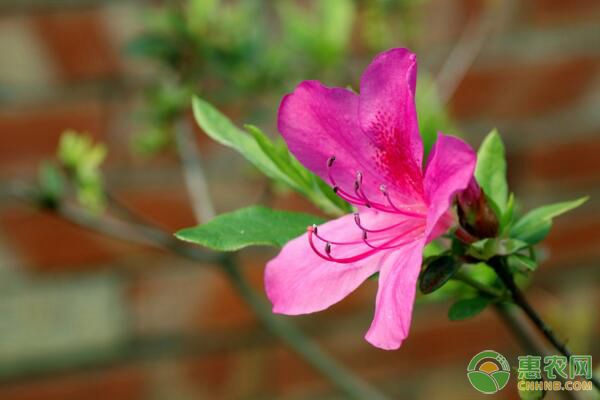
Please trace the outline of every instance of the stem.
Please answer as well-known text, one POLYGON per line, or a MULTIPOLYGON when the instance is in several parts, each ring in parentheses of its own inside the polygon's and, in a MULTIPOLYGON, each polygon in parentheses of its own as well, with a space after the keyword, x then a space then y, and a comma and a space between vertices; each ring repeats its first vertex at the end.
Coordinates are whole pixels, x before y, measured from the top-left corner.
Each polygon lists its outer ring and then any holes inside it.
POLYGON ((458 41, 446 59, 435 79, 441 103, 445 104, 451 99, 459 85, 481 51, 487 39, 491 33, 498 18, 497 15, 503 14, 502 10, 498 10, 499 6, 492 4, 482 11, 480 16, 469 20, 464 28, 458 41))
MULTIPOLYGON (((196 262, 216 264, 222 267, 223 272, 227 274, 234 287, 248 304, 263 324, 276 336, 286 343, 308 363, 333 383, 351 399, 385 399, 386 397, 366 383, 356 377, 349 371, 321 350, 315 342, 309 339, 295 326, 273 314, 268 305, 245 280, 232 254, 223 254, 209 253, 183 243, 157 228, 118 220, 108 216, 100 218, 75 205, 65 205, 54 209, 44 209, 45 211, 52 212, 75 225, 101 234, 105 236, 135 244, 157 247, 165 249, 196 262)), ((17 190, 13 190, 18 187, 12 184, 8 192, 20 200, 32 205, 36 205, 35 197, 28 196, 34 191, 29 191, 27 186, 19 185, 17 190)))
POLYGON ((175 135, 177 150, 181 159, 183 173, 185 182, 195 215, 198 221, 207 222, 215 216, 215 211, 209 194, 208 187, 204 171, 200 152, 194 139, 194 135, 185 119, 181 118, 175 125, 175 135))
POLYGON ((355 399, 385 399, 386 397, 364 382, 355 378, 352 373, 323 352, 315 342, 307 338, 298 328, 273 314, 270 307, 245 280, 236 263, 233 256, 225 255, 222 261, 223 269, 238 292, 254 311, 257 316, 268 329, 284 341, 298 354, 313 367, 332 382, 350 398, 355 399))
MULTIPOLYGON (((530 325, 518 315, 514 311, 514 306, 506 303, 495 303, 494 306, 497 313, 500 317, 510 329, 516 337, 525 351, 529 354, 543 356, 551 355, 546 348, 535 340, 535 334, 532 330, 530 325)), ((560 393, 564 398, 571 399, 578 399, 578 396, 574 392, 568 391, 561 391, 560 393)), ((564 386, 565 380, 560 375, 556 377, 564 386)))
MULTIPOLYGON (((308 338, 296 327, 273 314, 271 308, 246 280, 241 272, 233 254, 229 253, 223 253, 220 259, 220 264, 234 287, 254 312, 261 322, 275 335, 285 342, 308 363, 333 383, 350 398, 357 399, 384 399, 385 397, 366 383, 358 379, 352 373, 322 351, 316 343, 308 338)), ((182 166, 187 189, 194 206, 197 221, 207 221, 214 217, 214 210, 205 177, 201 157, 193 136, 185 120, 180 120, 176 125, 177 146, 182 162, 182 166)))
MULTIPOLYGON (((538 330, 552 345, 556 349, 563 355, 570 358, 573 353, 567 348, 566 344, 559 340, 552 329, 546 324, 530 304, 515 283, 503 257, 494 257, 487 262, 492 266, 503 283, 510 292, 513 302, 527 315, 529 319, 538 330)), ((597 378, 592 375, 591 381, 596 388, 600 391, 600 383, 597 378)))
POLYGON ((461 271, 457 271, 452 277, 452 279, 462 282, 470 286, 484 294, 488 295, 495 298, 503 298, 505 294, 501 291, 483 284, 461 271))

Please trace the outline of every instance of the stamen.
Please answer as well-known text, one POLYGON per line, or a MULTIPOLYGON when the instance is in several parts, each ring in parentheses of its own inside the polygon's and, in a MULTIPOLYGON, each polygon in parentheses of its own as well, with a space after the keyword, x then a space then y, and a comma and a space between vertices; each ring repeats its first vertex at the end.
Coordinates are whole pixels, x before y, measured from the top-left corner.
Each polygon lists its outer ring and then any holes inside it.
POLYGON ((365 232, 376 233, 384 232, 398 227, 407 223, 408 221, 409 220, 404 220, 392 225, 383 228, 377 229, 371 229, 364 227, 361 223, 360 217, 359 213, 354 213, 354 217, 355 223, 361 230, 365 232))
MULTIPOLYGON (((393 203, 385 185, 382 184, 380 187, 380 190, 386 199, 388 203, 393 210, 399 213, 402 213, 406 215, 411 215, 416 216, 423 217, 426 215, 422 213, 413 212, 402 210, 397 206, 393 203)), ((401 206, 404 207, 410 207, 408 206, 401 206)))
POLYGON ((332 168, 336 159, 335 155, 327 159, 327 175, 334 192, 342 199, 352 204, 359 206, 364 206, 368 208, 373 208, 379 211, 395 214, 399 214, 419 218, 423 218, 427 215, 421 213, 403 210, 398 206, 393 203, 385 185, 380 185, 380 190, 386 199, 389 206, 381 203, 371 201, 366 195, 362 188, 362 183, 363 175, 361 171, 357 171, 354 183, 354 189, 355 195, 353 195, 340 188, 333 176, 332 168))
MULTIPOLYGON (((339 263, 352 263, 368 257, 378 252, 378 251, 396 248, 403 246, 419 238, 419 236, 409 239, 400 243, 395 243, 400 239, 405 237, 419 228, 423 228, 425 224, 420 224, 407 231, 406 231, 399 235, 393 237, 379 246, 375 246, 367 241, 367 233, 363 231, 363 240, 365 244, 370 247, 370 249, 356 255, 344 258, 336 258, 331 255, 332 247, 332 242, 328 241, 325 244, 325 255, 316 247, 313 239, 313 235, 316 236, 315 232, 313 227, 308 227, 308 237, 309 243, 313 251, 320 257, 328 261, 331 261, 339 263)), ((352 243, 342 243, 347 245, 352 243)))
POLYGON ((312 226, 307 228, 308 231, 313 233, 315 237, 322 241, 323 242, 328 243, 331 245, 353 245, 360 244, 363 242, 361 241, 339 242, 330 240, 320 235, 315 225, 312 226))
MULTIPOLYGON (((373 249, 382 250, 397 248, 409 243, 415 240, 416 238, 412 238, 408 240, 401 243, 396 243, 392 245, 390 241, 379 246, 375 246, 367 241, 366 231, 363 235, 363 240, 366 245, 373 249)), ((393 241, 404 238, 412 233, 417 230, 424 228, 425 224, 421 224, 414 227, 408 230, 403 232, 395 237, 393 241)))

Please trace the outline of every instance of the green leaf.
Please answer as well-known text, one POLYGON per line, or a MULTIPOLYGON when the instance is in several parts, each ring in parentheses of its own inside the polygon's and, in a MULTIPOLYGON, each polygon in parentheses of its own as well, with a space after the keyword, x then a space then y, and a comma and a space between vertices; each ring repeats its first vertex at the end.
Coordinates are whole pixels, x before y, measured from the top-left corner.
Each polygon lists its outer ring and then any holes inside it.
POLYGON ((245 125, 245 127, 255 140, 260 148, 270 160, 274 163, 276 167, 292 181, 293 185, 304 191, 308 190, 310 187, 310 177, 305 173, 306 171, 297 160, 290 155, 286 147, 282 146, 278 148, 268 137, 268 136, 257 127, 249 124, 245 125))
POLYGON ((239 129, 225 116, 209 103, 195 96, 193 99, 193 110, 196 121, 206 134, 214 140, 237 151, 268 177, 278 180, 293 186, 293 182, 283 173, 277 167, 262 150, 252 136, 239 129))
POLYGON ((64 193, 65 184, 63 175, 55 164, 47 161, 41 164, 38 177, 41 191, 41 199, 46 205, 51 206, 56 205, 64 193))
POLYGON ((497 238, 487 238, 476 242, 470 245, 468 252, 470 255, 479 259, 486 260, 496 255, 506 256, 514 253, 528 246, 529 244, 523 241, 517 239, 497 238))
POLYGON ((473 317, 481 312, 491 303, 491 299, 485 297, 479 296, 472 298, 459 300, 450 307, 448 314, 449 319, 453 321, 457 321, 467 319, 473 317))
POLYGON ((510 193, 508 197, 507 202, 506 208, 500 219, 500 233, 504 232, 507 228, 511 226, 514 218, 515 198, 514 193, 510 193))
POLYGON ((478 156, 475 174, 477 181, 498 212, 499 217, 503 215, 506 207, 508 192, 508 187, 506 179, 506 170, 505 149, 501 138, 497 131, 493 130, 486 137, 482 143, 478 151, 478 156))
POLYGON ((448 256, 438 256, 428 263, 425 269, 421 274, 419 281, 419 287, 422 293, 427 294, 431 293, 443 286, 454 274, 459 269, 461 265, 454 257, 448 256))
POLYGON ((530 244, 534 244, 544 239, 551 229, 553 218, 580 206, 587 201, 589 197, 585 197, 570 201, 562 202, 544 206, 535 209, 531 211, 524 216, 513 225, 510 231, 510 236, 524 241, 530 244))
POLYGON ((136 38, 126 45, 125 50, 127 54, 136 57, 141 57, 152 58, 162 60, 171 60, 177 57, 177 49, 176 44, 173 39, 164 35, 156 34, 147 34, 136 38))
POLYGON ((157 127, 133 136, 131 143, 133 150, 137 153, 143 155, 154 155, 159 153, 172 144, 172 136, 167 129, 157 127))
POLYGON ((211 105, 198 97, 194 97, 193 102, 194 114, 198 123, 208 136, 220 143, 237 151, 269 178, 288 186, 305 196, 315 204, 326 212, 334 214, 341 214, 351 211, 350 206, 335 194, 332 189, 328 186, 318 177, 307 170, 291 155, 285 146, 278 147, 257 127, 250 125, 246 126, 250 134, 239 129, 226 117, 211 105))
POLYGON ((325 222, 321 218, 306 214, 275 210, 260 206, 252 206, 228 213, 222 214, 205 224, 179 231, 174 235, 181 240, 201 245, 219 251, 235 251, 249 246, 260 245, 266 245, 280 247, 292 239, 303 234, 308 226, 325 222))
POLYGON ((511 268, 515 270, 522 271, 532 271, 536 270, 538 266, 536 261, 524 255, 518 254, 513 254, 508 257, 508 263, 511 268))

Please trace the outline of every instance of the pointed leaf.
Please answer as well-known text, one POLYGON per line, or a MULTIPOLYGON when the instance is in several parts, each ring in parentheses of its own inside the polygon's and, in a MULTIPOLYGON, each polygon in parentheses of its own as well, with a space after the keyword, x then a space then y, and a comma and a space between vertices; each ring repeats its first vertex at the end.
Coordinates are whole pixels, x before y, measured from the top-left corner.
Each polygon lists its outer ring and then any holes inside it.
POLYGON ((459 300, 450 307, 448 314, 449 319, 453 321, 457 321, 467 319, 473 317, 481 312, 491 303, 491 299, 485 297, 479 296, 472 298, 459 300))
POLYGON ((588 197, 584 197, 579 199, 571 201, 557 203, 540 207, 531 211, 524 216, 513 225, 510 231, 510 236, 527 242, 530 244, 534 244, 544 239, 549 232, 552 225, 553 218, 580 206, 587 201, 588 197))
POLYGON ((508 192, 508 187, 506 179, 506 170, 505 149, 501 138, 497 131, 493 130, 486 137, 482 143, 478 151, 478 156, 475 174, 477 181, 493 204, 499 213, 499 217, 503 215, 506 207, 508 192))
POLYGON ((488 238, 476 242, 470 245, 468 252, 470 255, 479 259, 486 260, 497 255, 504 256, 512 254, 528 246, 529 244, 523 241, 517 239, 497 238, 488 238))
POLYGON ((175 236, 181 240, 201 245, 219 251, 235 251, 249 246, 262 245, 281 247, 290 240, 303 234, 308 226, 324 222, 321 218, 307 214, 275 210, 260 206, 252 206, 232 212, 219 215, 207 223, 199 226, 184 229, 177 232, 175 236))
POLYGON ((46 205, 51 206, 56 205, 65 192, 65 179, 62 173, 54 163, 45 160, 40 166, 38 176, 41 193, 41 199, 46 205))
POLYGON ((334 194, 332 189, 324 183, 321 179, 304 168, 289 152, 285 147, 278 148, 260 129, 251 125, 246 126, 250 133, 245 132, 236 127, 230 120, 211 105, 198 97, 193 97, 193 109, 196 121, 209 137, 220 143, 237 151, 264 174, 270 178, 286 185, 307 197, 311 201, 326 212, 339 215, 351 210, 350 206, 340 198, 334 194))
POLYGON ((208 136, 220 143, 237 151, 268 177, 282 181, 293 187, 293 182, 284 174, 262 150, 252 136, 239 129, 225 116, 209 103, 197 97, 193 97, 193 110, 195 118, 198 124, 208 136))
POLYGON ((518 254, 513 254, 508 257, 508 263, 511 268, 520 271, 532 271, 536 270, 538 266, 536 262, 530 258, 524 255, 518 254))
POLYGON ((431 293, 443 286, 454 274, 459 269, 461 265, 454 257, 448 256, 438 256, 428 263, 425 269, 420 276, 419 287, 422 293, 427 294, 431 293))

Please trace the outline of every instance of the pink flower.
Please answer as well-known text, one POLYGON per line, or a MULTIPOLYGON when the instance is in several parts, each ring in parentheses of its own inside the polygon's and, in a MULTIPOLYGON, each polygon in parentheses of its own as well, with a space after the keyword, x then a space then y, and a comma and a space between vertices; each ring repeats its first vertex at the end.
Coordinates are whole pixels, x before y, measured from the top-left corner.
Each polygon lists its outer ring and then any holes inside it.
POLYGON ((360 96, 344 88, 328 88, 315 81, 303 81, 294 92, 284 97, 280 106, 278 126, 292 153, 308 168, 330 183, 336 194, 356 206, 357 212, 308 229, 307 233, 289 242, 266 267, 265 288, 275 313, 297 315, 323 310, 344 298, 370 276, 379 272, 379 282, 374 319, 365 337, 368 342, 383 349, 397 349, 408 335, 424 244, 446 231, 453 221, 449 208, 456 193, 466 188, 473 173, 476 156, 468 145, 455 137, 439 134, 424 171, 422 167, 423 147, 419 133, 415 106, 416 56, 406 49, 392 49, 377 56, 361 77, 360 96))

